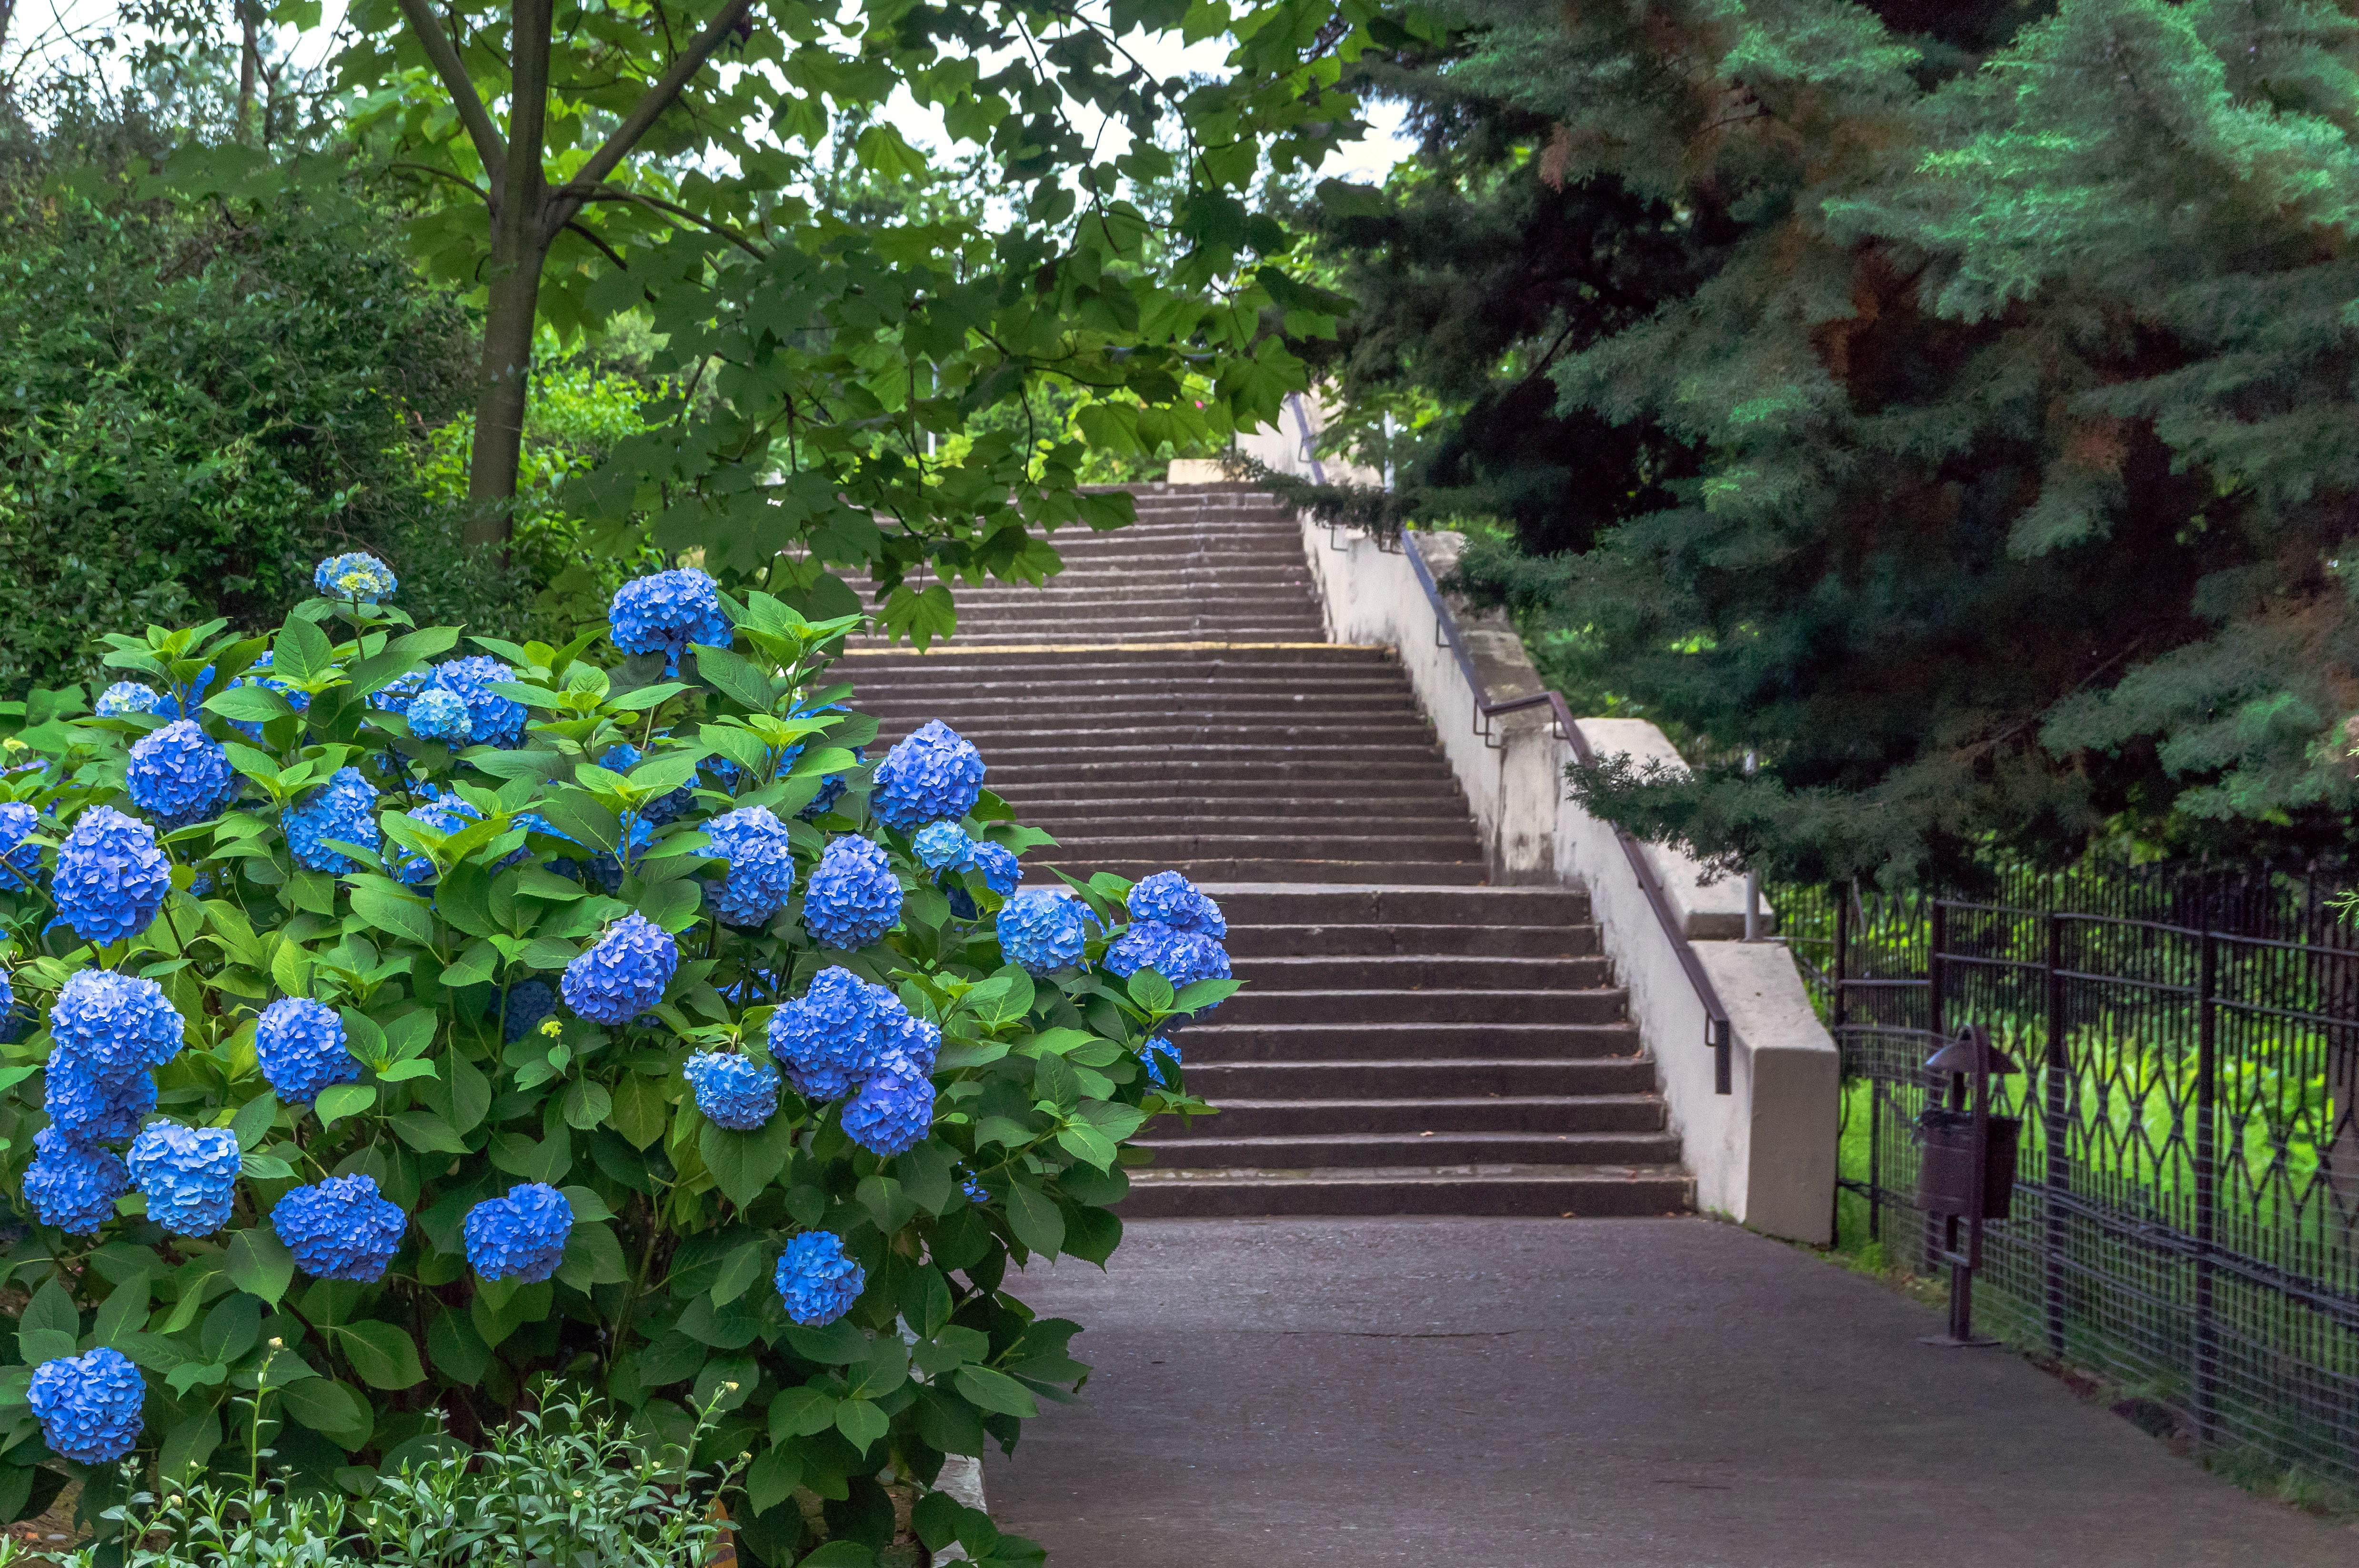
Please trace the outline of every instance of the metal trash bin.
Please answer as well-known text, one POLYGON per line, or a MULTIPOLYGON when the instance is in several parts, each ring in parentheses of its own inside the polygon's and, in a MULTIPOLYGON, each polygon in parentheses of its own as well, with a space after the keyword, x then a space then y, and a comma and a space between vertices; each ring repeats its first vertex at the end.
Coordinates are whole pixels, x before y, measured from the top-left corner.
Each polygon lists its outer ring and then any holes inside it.
MULTIPOLYGON (((1928 1214, 1973 1218, 1974 1117, 1972 1111, 1929 1106, 1917 1119, 1914 1137, 1919 1150, 1919 1207, 1928 1214)), ((1988 1116, 1986 1121, 1981 1219, 2011 1218, 2011 1197, 2015 1184, 2021 1122, 2017 1118, 1988 1116)))

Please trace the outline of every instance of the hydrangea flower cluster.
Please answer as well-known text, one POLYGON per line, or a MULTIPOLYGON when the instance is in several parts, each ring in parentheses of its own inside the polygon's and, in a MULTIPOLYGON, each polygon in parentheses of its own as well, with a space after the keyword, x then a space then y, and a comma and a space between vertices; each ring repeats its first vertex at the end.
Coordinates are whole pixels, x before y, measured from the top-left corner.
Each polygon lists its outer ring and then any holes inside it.
POLYGON ((734 1053, 705 1053, 691 1056, 681 1070, 692 1090, 700 1111, 716 1125, 733 1130, 752 1132, 766 1125, 777 1109, 781 1076, 777 1070, 734 1053))
POLYGON ((408 703, 408 715, 411 735, 420 739, 443 741, 456 746, 470 740, 472 720, 468 704, 456 693, 443 687, 422 690, 408 703))
POLYGON ((181 1048, 185 1022, 156 981, 102 969, 84 969, 69 976, 58 992, 49 1017, 55 1050, 109 1073, 141 1072, 168 1064, 181 1048))
POLYGON ((1216 902, 1200 891, 1179 871, 1169 870, 1152 874, 1137 882, 1127 895, 1126 907, 1135 920, 1158 922, 1175 930, 1202 935, 1217 941, 1225 938, 1228 927, 1216 902))
POLYGON ((839 1238, 831 1232, 812 1231, 797 1235, 786 1244, 776 1270, 775 1282, 789 1320, 803 1327, 821 1328, 842 1318, 855 1303, 867 1281, 864 1269, 847 1255, 839 1238))
POLYGON ((635 912, 612 925, 595 945, 574 958, 564 969, 561 983, 565 1003, 586 1021, 614 1026, 627 1023, 660 1000, 679 962, 679 947, 671 935, 635 912))
POLYGON ((369 705, 381 710, 407 715, 416 699, 425 689, 431 672, 422 669, 413 669, 393 679, 369 696, 369 705))
POLYGON ((168 1120, 158 1120, 142 1129, 133 1142, 125 1162, 135 1187, 147 1197, 147 1214, 169 1234, 195 1238, 208 1236, 220 1229, 230 1218, 242 1158, 235 1133, 227 1128, 190 1128, 168 1120))
POLYGON ((840 1121, 845 1132, 858 1144, 881 1157, 893 1157, 925 1141, 930 1129, 936 1095, 929 1074, 900 1050, 887 1049, 855 1097, 843 1106, 840 1121))
POLYGON ((1014 893, 1020 883, 1021 873, 1016 854, 1003 845, 984 840, 973 841, 966 861, 960 869, 979 872, 991 892, 1005 899, 1014 893))
POLYGON ((558 1004, 556 992, 547 982, 537 979, 524 980, 510 989, 506 994, 503 1030, 504 1044, 514 1044, 554 1014, 558 1004))
POLYGON ((264 1076, 283 1102, 299 1105, 315 1099, 321 1089, 336 1084, 358 1082, 363 1065, 348 1051, 345 1026, 334 1010, 314 1000, 287 997, 272 1002, 262 1012, 256 1025, 255 1046, 264 1076))
POLYGON ((342 875, 359 870, 359 862, 331 845, 333 840, 375 849, 382 847, 382 833, 375 817, 376 794, 359 769, 349 766, 338 770, 325 784, 312 791, 285 809, 282 820, 290 854, 297 863, 310 870, 342 875))
POLYGON ((706 825, 713 857, 729 862, 728 875, 723 882, 708 885, 715 913, 723 923, 746 927, 766 923, 784 907, 791 892, 796 873, 789 831, 768 808, 755 805, 711 819, 706 825))
POLYGON ((1218 942, 1197 932, 1179 931, 1154 920, 1135 922, 1108 949, 1104 959, 1108 969, 1125 979, 1144 968, 1158 971, 1178 990, 1200 979, 1230 978, 1231 967, 1227 954, 1218 942))
POLYGON ((1047 975, 1077 964, 1083 955, 1089 913, 1087 906, 1062 889, 1034 889, 1015 892, 1001 908, 996 920, 996 932, 1004 958, 1035 975, 1047 975))
POLYGON ((82 1236, 95 1236, 105 1221, 114 1217, 115 1200, 131 1190, 131 1180, 122 1160, 110 1151, 71 1136, 59 1127, 42 1128, 34 1137, 36 1154, 24 1177, 24 1194, 40 1222, 82 1236))
POLYGON ((31 886, 40 871, 40 846, 29 838, 40 823, 38 810, 27 803, 12 801, 0 804, 0 888, 14 890, 31 886))
POLYGON ((846 835, 829 842, 806 887, 802 921, 812 937, 827 947, 853 951, 881 939, 900 919, 904 893, 884 849, 869 838, 846 835))
MULTIPOLYGON (((515 672, 511 666, 487 655, 471 655, 443 662, 434 666, 418 695, 438 689, 450 693, 465 705, 469 717, 470 738, 473 742, 511 749, 521 743, 528 713, 523 704, 490 689, 493 684, 513 682, 515 672)), ((415 712, 416 697, 409 701, 409 710, 415 712)))
POLYGON ((92 710, 101 718, 116 718, 156 713, 163 700, 161 695, 142 683, 125 680, 116 682, 106 687, 95 700, 92 710))
POLYGON ((940 720, 930 720, 892 747, 875 771, 870 809, 880 823, 907 832, 936 819, 962 819, 977 805, 986 767, 977 749, 940 720))
POLYGON ((51 887, 60 920, 85 940, 103 945, 124 940, 144 932, 160 910, 170 883, 170 862, 158 847, 153 827, 104 805, 85 809, 60 849, 51 887))
POLYGON ((194 717, 207 697, 217 676, 217 666, 208 664, 191 679, 185 683, 174 681, 168 683, 170 689, 161 695, 152 711, 168 720, 194 717))
POLYGON ((713 579, 697 568, 679 568, 645 576, 626 583, 617 591, 610 606, 610 637, 615 647, 627 654, 663 654, 668 676, 678 676, 680 660, 692 643, 726 647, 733 636, 731 624, 722 606, 713 579))
POLYGON ((194 720, 179 719, 147 734, 130 747, 126 773, 126 791, 135 804, 169 827, 184 826, 212 816, 234 793, 236 777, 223 746, 210 739, 194 720))
POLYGON ((930 823, 918 832, 912 839, 912 851, 927 869, 937 871, 958 867, 967 860, 973 848, 973 841, 957 822, 945 820, 930 823))
POLYGON ((1158 1036, 1149 1040, 1141 1051, 1149 1082, 1167 1088, 1173 1087, 1183 1064, 1180 1047, 1167 1037, 1158 1036))
POLYGON ((399 581, 387 564, 366 552, 351 552, 324 558, 315 568, 314 590, 322 597, 375 603, 394 595, 399 581))
POLYGON ((110 1465, 130 1454, 138 1441, 146 1389, 139 1369, 119 1351, 103 1346, 81 1356, 50 1359, 33 1369, 27 1398, 50 1448, 60 1456, 87 1465, 110 1465))
POLYGON ((535 1182, 514 1185, 504 1197, 486 1200, 469 1209, 463 1223, 463 1241, 469 1263, 479 1276, 489 1281, 515 1280, 524 1283, 538 1283, 551 1279, 560 1264, 574 1222, 571 1206, 562 1194, 548 1184, 535 1182))
POLYGON ((805 997, 784 1003, 771 1018, 767 1036, 771 1053, 799 1092, 813 1100, 846 1099, 841 1120, 845 1131, 864 1147, 888 1158, 924 1140, 930 1126, 934 1097, 930 1076, 940 1054, 940 1030, 910 1011, 890 989, 863 980, 842 967, 830 967, 814 979, 805 997))
POLYGON ((85 1143, 119 1141, 130 1138, 158 1102, 158 1091, 152 1076, 144 1069, 109 1073, 62 1049, 52 1052, 46 1069, 45 1108, 53 1127, 85 1143))
POLYGON ((375 1181, 364 1172, 289 1190, 271 1211, 270 1225, 293 1255, 298 1268, 317 1278, 372 1282, 381 1278, 400 1247, 408 1220, 401 1208, 383 1197, 375 1181))

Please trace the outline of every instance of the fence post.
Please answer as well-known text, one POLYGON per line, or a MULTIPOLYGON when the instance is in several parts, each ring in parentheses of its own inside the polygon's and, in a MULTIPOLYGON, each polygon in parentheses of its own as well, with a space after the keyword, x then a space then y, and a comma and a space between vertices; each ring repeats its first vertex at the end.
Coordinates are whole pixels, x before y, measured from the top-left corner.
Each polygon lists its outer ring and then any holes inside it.
MULTIPOLYGON (((1853 884, 1845 883, 1837 888, 1832 972, 1832 1032, 1841 1058, 1848 1062, 1849 1046, 1843 1031, 1847 1022, 1847 985, 1853 884)), ((1882 1087, 1871 1061, 1864 1077, 1869 1092, 1868 1108, 1867 1236, 1871 1242, 1880 1238, 1881 1184, 1881 1110, 1882 1087)))
POLYGON ((2071 1154, 2070 1147, 2070 1050, 2067 1043, 2062 917, 2051 909, 2045 914, 2046 1044, 2046 1078, 2043 1107, 2046 1204, 2044 1295, 2048 1343, 2050 1356, 2060 1361, 2064 1357, 2067 1313, 2066 1243, 2067 1233, 2065 1197, 2071 1188, 2071 1154))
MULTIPOLYGON (((1935 895, 1930 906, 1928 960, 1928 1033, 1937 1047, 1947 1039, 1945 996, 1946 966, 1943 960, 1948 936, 1948 908, 1944 901, 1935 895)), ((1946 1249, 1943 1221, 1929 1212, 1923 1216, 1922 1255, 1928 1267, 1946 1249)), ((1943 1087, 1937 1079, 1928 1084, 1928 1102, 1936 1104, 1943 1087)))
POLYGON ((2215 1441, 2218 1365, 2212 1249, 2215 1238, 2217 1202, 2217 1133, 2216 939, 2207 920, 2201 939, 2198 998, 2198 1079, 2196 1087, 2195 1203, 2194 1400, 2198 1446, 2209 1449, 2215 1441))

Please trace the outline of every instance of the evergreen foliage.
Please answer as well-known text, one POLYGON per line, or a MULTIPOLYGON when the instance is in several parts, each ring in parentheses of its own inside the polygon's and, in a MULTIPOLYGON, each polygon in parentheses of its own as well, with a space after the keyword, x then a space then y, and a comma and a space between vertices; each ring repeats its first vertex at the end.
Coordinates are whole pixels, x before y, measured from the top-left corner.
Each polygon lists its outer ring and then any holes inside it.
MULTIPOLYGON (((1617 319, 1550 302, 1545 322, 1572 334, 1545 366, 1561 421, 1604 418, 1622 442, 1698 453, 1694 471, 1631 469, 1595 546, 1534 568, 1473 551, 1469 580, 1548 605, 1597 669, 1698 741, 1696 776, 1676 781, 1609 767, 1574 780, 1590 804, 1645 832, 1797 878, 1956 868, 1990 841, 2062 857, 2107 834, 2155 849, 2309 850, 2346 837, 2354 790, 2346 721, 2359 704, 2353 496, 2359 484, 2351 243, 2359 218, 2359 25, 2353 5, 2289 0, 2069 0, 2056 6, 1867 7, 1832 0, 1664 0, 1551 9, 1452 0, 1459 29, 1439 80, 1523 124, 1489 200, 1500 213, 1560 187, 1571 201, 1666 216, 1658 244, 1701 268, 1651 270, 1659 297, 1617 319)), ((1428 195, 1412 190, 1382 221, 1408 234, 1428 195)), ((1499 329, 1525 364, 1546 328, 1499 329)))

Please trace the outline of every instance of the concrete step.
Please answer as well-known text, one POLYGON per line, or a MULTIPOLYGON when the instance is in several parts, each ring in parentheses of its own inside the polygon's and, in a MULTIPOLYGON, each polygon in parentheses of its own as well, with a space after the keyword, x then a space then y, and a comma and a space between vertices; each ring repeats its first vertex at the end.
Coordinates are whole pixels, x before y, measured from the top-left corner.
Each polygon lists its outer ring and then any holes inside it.
POLYGON ((1576 1022, 1355 1022, 1324 1019, 1298 1022, 1245 1022, 1234 1017, 1242 993, 1200 1022, 1188 1025, 1180 1038, 1191 1083, 1200 1063, 1512 1060, 1547 1062, 1641 1061, 1641 1044, 1635 1024, 1621 1018, 1576 1022))
POLYGON ((1190 1057, 1183 1073, 1190 1091, 1222 1107, 1223 1119, 1243 1104, 1269 1100, 1340 1101, 1357 1096, 1392 1099, 1533 1096, 1652 1096, 1656 1087, 1654 1063, 1644 1057, 1562 1060, 1460 1057, 1444 1060, 1371 1060, 1232 1062, 1201 1059, 1195 1044, 1200 1030, 1184 1031, 1180 1043, 1190 1057))
POLYGON ((1659 1131, 1666 1125, 1663 1102, 1650 1092, 1630 1094, 1453 1096, 1409 1098, 1343 1098, 1225 1099, 1218 1101, 1220 1115, 1194 1119, 1190 1126, 1155 1128, 1156 1140, 1319 1139, 1386 1135, 1419 1139, 1495 1134, 1556 1135, 1659 1131))
POLYGON ((1680 1147, 1674 1134, 1653 1130, 1555 1132, 1436 1131, 1426 1137, 1414 1133, 1330 1133, 1264 1137, 1220 1135, 1209 1128, 1184 1135, 1158 1125, 1136 1142, 1154 1152, 1157 1167, 1284 1167, 1289 1165, 1336 1167, 1470 1163, 1665 1163, 1677 1161, 1680 1147))
POLYGON ((1538 925, 1588 924, 1589 902, 1583 892, 1558 888, 1513 886, 1446 892, 1386 886, 1341 888, 1239 884, 1220 884, 1204 889, 1218 900, 1230 925, 1362 925, 1423 924, 1538 925))
POLYGON ((1480 859, 1480 845, 1469 829, 1455 833, 1426 836, 1391 833, 1256 836, 1223 833, 1060 837, 1058 845, 1027 851, 1028 859, 1154 860, 1158 858, 1198 860, 1230 859, 1263 860, 1293 859, 1382 863, 1393 860, 1418 861, 1480 859))
POLYGON ((1593 925, 1503 926, 1452 925, 1233 925, 1225 946, 1238 960, 1318 955, 1475 955, 1520 957, 1582 957, 1599 952, 1599 934, 1593 925))
MULTIPOLYGON (((1157 825, 1185 833, 1231 831, 1258 837, 1296 833, 1332 823, 1336 802, 1236 801, 1205 805, 1163 799, 1143 808, 1140 800, 1057 805, 1045 802, 1026 806, 1021 813, 1024 821, 1063 834, 1067 823, 1074 832, 1101 834, 1139 822, 1144 809, 1152 811, 1157 825)), ((1359 799, 1352 803, 1353 825, 1372 833, 1456 834, 1465 832, 1465 813, 1446 801, 1427 802, 1359 799)))
POLYGON ((1614 1217, 1679 1214, 1693 1207, 1693 1180, 1673 1164, 1622 1165, 1469 1163, 1457 1165, 1427 1164, 1387 1168, 1262 1168, 1134 1170, 1131 1191, 1118 1210, 1125 1218, 1386 1215, 1545 1216, 1614 1217))
POLYGON ((1483 884, 1488 871, 1483 861, 1400 861, 1208 859, 1204 860, 1096 860, 1072 857, 1040 862, 1060 866, 1079 878, 1104 871, 1134 881, 1164 870, 1177 870, 1196 882, 1266 879, 1274 881, 1364 883, 1377 876, 1400 884, 1472 886, 1483 884))
MULTIPOLYGON (((1182 749, 1199 755, 1278 752, 1343 757, 1373 748, 1385 751, 1435 748, 1434 731, 1418 719, 1306 714, 1285 723, 1264 719, 1226 721, 1214 719, 1075 728, 1060 716, 1048 717, 1030 728, 1010 719, 995 719, 977 726, 951 725, 990 762, 996 757, 1012 766, 1014 760, 1047 750, 1071 755, 1114 758, 1174 754, 1182 749)), ((885 728, 879 738, 888 744, 901 736, 885 728)))
POLYGON ((1321 989, 1278 991, 1249 988, 1226 1001, 1220 1010, 1223 1023, 1364 1022, 1564 1023, 1619 1022, 1625 1015, 1625 993, 1616 987, 1582 990, 1407 990, 1321 989))
MULTIPOLYGON (((1212 809, 1298 812, 1317 816, 1332 816, 1337 808, 1333 795, 1299 795, 1284 793, 1284 782, 1197 780, 1183 787, 1163 779, 1096 775, 1088 780, 1089 795, 1077 797, 1049 780, 1013 781, 998 769, 987 775, 987 787, 1005 800, 1032 814, 1061 807, 1082 816, 1211 806, 1212 809)), ((1380 803, 1386 815, 1446 815, 1460 822, 1468 819, 1464 803, 1452 780, 1426 778, 1366 781, 1353 792, 1353 810, 1380 803)))
POLYGON ((1600 956, 1527 957, 1427 954, 1343 956, 1322 953, 1310 956, 1254 957, 1237 961, 1237 973, 1265 993, 1307 989, 1430 990, 1493 993, 1503 991, 1582 991, 1612 987, 1611 964, 1600 956))

